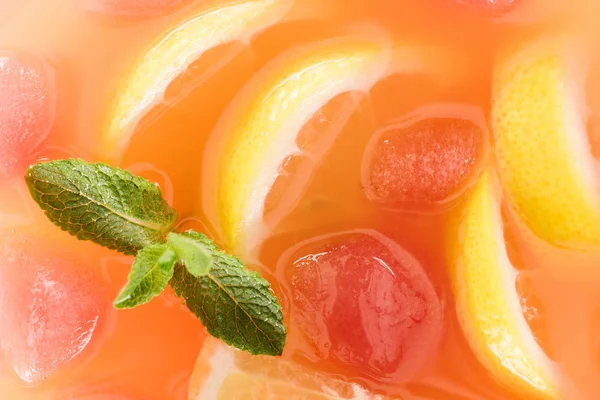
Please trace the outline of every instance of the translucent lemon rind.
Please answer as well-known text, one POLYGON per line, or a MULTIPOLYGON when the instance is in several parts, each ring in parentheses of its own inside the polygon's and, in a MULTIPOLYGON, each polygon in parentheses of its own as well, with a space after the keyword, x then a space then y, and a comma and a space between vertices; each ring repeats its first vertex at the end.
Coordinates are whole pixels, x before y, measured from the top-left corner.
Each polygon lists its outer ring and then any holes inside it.
POLYGON ((232 107, 239 111, 224 115, 229 120, 226 134, 228 141, 220 158, 223 162, 219 168, 218 190, 219 218, 226 243, 242 256, 250 256, 257 244, 264 236, 266 229, 263 222, 264 201, 278 174, 280 166, 287 157, 294 154, 302 154, 296 143, 296 135, 318 110, 338 95, 352 91, 365 92, 388 73, 391 54, 387 43, 362 41, 346 41, 324 46, 313 46, 307 51, 277 61, 275 67, 267 66, 267 76, 260 76, 248 85, 253 88, 250 101, 240 101, 232 107))

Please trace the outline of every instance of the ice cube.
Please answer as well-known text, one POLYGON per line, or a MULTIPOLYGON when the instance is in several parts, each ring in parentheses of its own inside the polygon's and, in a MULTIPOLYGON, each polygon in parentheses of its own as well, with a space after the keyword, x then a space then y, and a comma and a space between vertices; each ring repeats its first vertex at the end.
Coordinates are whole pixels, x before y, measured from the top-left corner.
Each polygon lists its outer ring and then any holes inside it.
POLYGON ((385 130, 374 136, 363 159, 362 173, 363 187, 368 198, 381 203, 389 207, 398 209, 428 207, 448 202, 458 196, 466 187, 484 155, 484 136, 481 128, 475 123, 465 119, 445 118, 426 118, 413 123, 385 130))
POLYGON ((148 16, 159 15, 169 11, 190 1, 188 0, 80 0, 80 7, 85 10, 103 14, 123 16, 148 16))
POLYGON ((0 50, 0 179, 15 173, 19 168, 27 165, 34 150, 47 138, 53 122, 55 102, 54 97, 54 84, 51 69, 43 62, 32 56, 0 50))
POLYGON ((21 379, 29 383, 36 384, 50 376, 53 372, 62 367, 83 351, 91 340, 101 314, 102 302, 96 282, 90 271, 86 270, 85 255, 62 254, 43 251, 39 241, 17 233, 11 234, 3 233, 0 239, 0 329, 0 346, 7 362, 21 379))
POLYGON ((441 336, 443 321, 441 304, 430 280, 420 264, 405 250, 390 239, 375 231, 351 231, 313 239, 296 246, 283 259, 294 263, 283 262, 279 267, 284 276, 284 281, 290 292, 292 319, 313 349, 311 354, 305 354, 309 359, 327 363, 346 375, 398 382, 407 380, 417 372, 435 351, 441 336))
POLYGON ((473 9, 479 11, 487 13, 496 14, 505 13, 514 9, 522 0, 451 0, 460 5, 468 7, 473 9))
POLYGON ((71 395, 60 398, 56 400, 132 400, 132 398, 121 394, 106 393, 104 394, 95 394, 75 395, 71 395))

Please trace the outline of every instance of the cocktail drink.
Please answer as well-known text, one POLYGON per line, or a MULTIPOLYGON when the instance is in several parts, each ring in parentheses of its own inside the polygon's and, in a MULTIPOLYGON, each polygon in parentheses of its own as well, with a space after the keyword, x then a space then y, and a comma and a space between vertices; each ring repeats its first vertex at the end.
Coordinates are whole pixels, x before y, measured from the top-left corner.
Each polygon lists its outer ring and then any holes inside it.
POLYGON ((590 400, 600 398, 600 250, 599 136, 600 87, 600 0, 0 0, 0 400, 285 400, 292 399, 517 400, 590 400))

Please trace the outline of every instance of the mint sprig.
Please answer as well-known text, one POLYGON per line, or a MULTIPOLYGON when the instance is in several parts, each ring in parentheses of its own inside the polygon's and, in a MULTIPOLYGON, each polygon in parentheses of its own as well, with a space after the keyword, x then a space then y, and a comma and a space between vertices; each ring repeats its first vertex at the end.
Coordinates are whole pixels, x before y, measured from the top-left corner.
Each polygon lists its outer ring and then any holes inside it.
POLYGON ((115 308, 132 308, 148 302, 159 294, 170 284, 178 296, 182 297, 188 308, 203 322, 210 334, 240 349, 255 354, 281 355, 286 336, 280 304, 270 289, 270 284, 255 272, 248 271, 239 259, 222 251, 206 236, 197 232, 174 233, 173 228, 177 218, 176 212, 165 202, 159 189, 150 182, 121 169, 98 163, 88 163, 81 160, 69 159, 35 164, 28 169, 25 179, 33 198, 53 223, 81 240, 89 240, 128 255, 136 255, 127 283, 115 301, 115 308))

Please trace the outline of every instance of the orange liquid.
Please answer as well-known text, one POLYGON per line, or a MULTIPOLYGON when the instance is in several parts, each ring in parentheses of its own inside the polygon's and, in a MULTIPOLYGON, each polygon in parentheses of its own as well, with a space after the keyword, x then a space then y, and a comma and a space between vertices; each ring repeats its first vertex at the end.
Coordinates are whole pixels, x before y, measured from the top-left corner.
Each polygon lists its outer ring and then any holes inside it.
MULTIPOLYGON (((399 243, 422 263, 444 305, 444 336, 438 352, 412 380, 402 386, 368 381, 369 387, 383 394, 402 394, 405 399, 521 399, 496 382, 471 352, 457 320, 449 282, 444 233, 450 221, 461 212, 461 196, 454 205, 433 212, 405 213, 386 210, 365 198, 360 183, 362 153, 373 133, 386 128, 427 106, 435 114, 448 114, 448 103, 466 103, 487 117, 490 106, 490 78, 494 55, 500 43, 542 29, 583 31, 587 39, 594 26, 584 17, 599 8, 594 0, 572 2, 561 16, 544 25, 500 23, 428 1, 402 0, 327 0, 327 8, 306 19, 289 19, 255 36, 248 47, 222 46, 205 54, 169 87, 164 103, 150 112, 137 128, 121 166, 157 182, 182 219, 181 226, 214 234, 213 217, 202 209, 201 159, 210 152, 205 143, 223 111, 251 76, 285 49, 344 33, 348 27, 368 23, 385 28, 398 43, 433 44, 447 50, 461 70, 457 79, 449 65, 448 79, 434 82, 425 77, 395 75, 378 83, 361 102, 319 167, 297 206, 270 234, 261 249, 258 268, 271 283, 287 309, 290 289, 283 286, 276 267, 285 251, 303 240, 328 233, 359 228, 373 228, 399 243), (203 70, 229 53, 232 58, 221 70, 197 84, 203 70)), ((27 387, 14 376, 7 362, 0 369, 0 399, 76 399, 85 394, 104 394, 97 399, 117 399, 119 394, 130 400, 186 399, 189 376, 205 334, 201 325, 178 301, 170 290, 149 304, 131 311, 114 311, 109 304, 124 284, 132 260, 75 240, 50 225, 34 204, 19 192, 19 183, 4 183, 3 205, 30 229, 33 225, 40 232, 77 251, 90 262, 99 285, 105 290, 106 308, 89 346, 75 359, 36 387, 27 387)), ((0 47, 28 52, 47 59, 55 69, 58 114, 40 158, 80 157, 90 161, 104 158, 97 150, 108 106, 112 102, 121 79, 139 53, 152 44, 157 36, 202 8, 203 1, 192 1, 165 16, 147 19, 90 16, 77 8, 75 0, 28 0, 25 7, 15 3, 0 6, 0 47)), ((516 265, 529 270, 523 291, 534 293, 528 300, 538 305, 546 319, 529 321, 543 346, 590 400, 600 396, 600 312, 600 271, 592 268, 600 259, 598 255, 575 257, 571 253, 544 246, 530 250, 518 229, 508 229, 509 249, 516 265), (565 273, 574 262, 591 266, 578 274, 565 273), (542 264, 549 266, 542 274, 535 268, 542 264)), ((302 356, 302 343, 289 343, 284 356, 310 366, 302 356)), ((317 7, 312 1, 296 0, 304 11, 317 7)), ((481 156, 484 164, 490 156, 487 148, 481 156)), ((339 374, 338 370, 324 368, 327 372, 339 374)), ((492 142, 486 130, 486 144, 492 142)))

